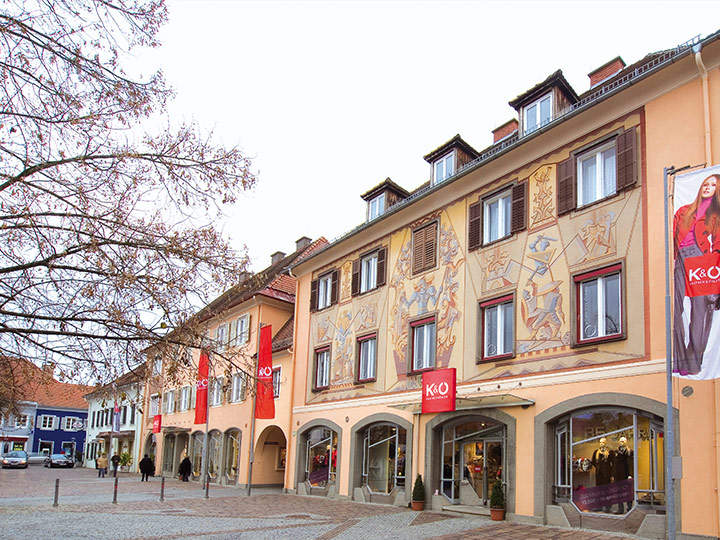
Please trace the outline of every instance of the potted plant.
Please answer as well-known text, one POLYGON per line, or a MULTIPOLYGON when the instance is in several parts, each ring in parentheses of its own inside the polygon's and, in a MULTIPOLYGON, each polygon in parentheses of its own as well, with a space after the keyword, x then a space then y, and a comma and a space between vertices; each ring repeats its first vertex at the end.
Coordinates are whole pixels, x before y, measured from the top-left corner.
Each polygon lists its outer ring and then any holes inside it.
POLYGON ((491 492, 490 501, 491 520, 496 521, 500 521, 505 519, 505 502, 504 493, 501 480, 498 479, 494 484, 491 492))
POLYGON ((413 510, 418 511, 424 511, 425 495, 425 490, 421 475, 419 473, 416 479, 412 493, 412 497, 411 506, 413 510))
POLYGON ((126 452, 124 452, 120 454, 120 461, 121 471, 127 472, 131 463, 132 463, 132 459, 130 453, 126 452))

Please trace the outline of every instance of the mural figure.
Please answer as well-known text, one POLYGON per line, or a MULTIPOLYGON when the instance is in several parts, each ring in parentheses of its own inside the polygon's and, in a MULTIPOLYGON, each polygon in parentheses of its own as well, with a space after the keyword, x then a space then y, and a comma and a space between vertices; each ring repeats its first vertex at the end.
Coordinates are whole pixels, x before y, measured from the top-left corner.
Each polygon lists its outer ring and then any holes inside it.
POLYGON ((556 239, 540 234, 529 244, 530 253, 526 255, 535 263, 535 270, 529 279, 532 280, 536 274, 543 276, 549 269, 549 265, 552 260, 556 250, 555 248, 549 249, 550 243, 558 240, 556 239))
POLYGON ((577 235, 572 239, 570 252, 572 259, 571 264, 579 264, 610 255, 616 254, 615 222, 615 213, 611 211, 593 211, 578 229, 577 235))
POLYGON ((530 215, 530 229, 535 228, 553 219, 554 217, 554 203, 553 184, 551 175, 552 169, 551 165, 540 169, 530 176, 532 195, 532 207, 530 215))

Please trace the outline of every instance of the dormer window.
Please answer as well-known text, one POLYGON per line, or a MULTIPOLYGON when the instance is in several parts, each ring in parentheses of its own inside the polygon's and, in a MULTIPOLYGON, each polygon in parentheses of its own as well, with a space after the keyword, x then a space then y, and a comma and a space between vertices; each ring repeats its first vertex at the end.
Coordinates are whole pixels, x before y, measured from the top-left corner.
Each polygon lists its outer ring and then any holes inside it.
POLYGON ((546 95, 524 107, 524 134, 528 134, 549 123, 552 118, 552 94, 546 94, 546 95))
POLYGON ((455 152, 451 152, 434 162, 434 184, 440 183, 450 177, 455 173, 455 152))
POLYGON ((371 221, 384 213, 385 209, 385 193, 382 193, 368 202, 368 221, 371 221))

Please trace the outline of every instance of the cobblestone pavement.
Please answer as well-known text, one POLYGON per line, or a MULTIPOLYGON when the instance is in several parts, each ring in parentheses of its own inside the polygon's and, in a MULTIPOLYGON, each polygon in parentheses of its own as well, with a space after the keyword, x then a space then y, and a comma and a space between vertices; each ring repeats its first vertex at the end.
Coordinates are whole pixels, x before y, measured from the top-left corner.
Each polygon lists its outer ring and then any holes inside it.
POLYGON ((224 539, 236 538, 269 539, 282 538, 331 540, 385 538, 411 539, 430 538, 456 538, 612 540, 621 536, 582 531, 530 526, 504 522, 496 523, 483 518, 466 518, 431 512, 416 512, 403 508, 280 494, 272 490, 254 489, 252 497, 247 497, 244 490, 211 485, 208 501, 198 484, 167 480, 164 503, 159 501, 160 478, 142 484, 136 475, 121 474, 118 483, 118 504, 112 504, 113 478, 98 479, 94 470, 81 469, 63 470, 48 470, 41 467, 32 467, 26 470, 0 470, 0 539, 28 538, 169 539, 191 538, 224 539), (52 507, 55 478, 60 478, 59 507, 52 507))

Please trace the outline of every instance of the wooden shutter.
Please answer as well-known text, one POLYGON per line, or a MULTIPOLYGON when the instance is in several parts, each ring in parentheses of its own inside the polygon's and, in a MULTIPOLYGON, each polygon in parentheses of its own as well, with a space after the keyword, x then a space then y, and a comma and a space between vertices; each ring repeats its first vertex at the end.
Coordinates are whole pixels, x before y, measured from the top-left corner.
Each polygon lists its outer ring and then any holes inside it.
POLYGON ((331 295, 330 304, 332 305, 337 303, 338 299, 338 290, 339 270, 333 270, 331 277, 331 295))
POLYGON ((422 271, 423 264, 424 242, 424 229, 420 229, 413 231, 413 256, 412 269, 413 275, 422 271))
POLYGON ((360 290, 360 271, 361 263, 360 259, 353 260, 352 267, 351 294, 353 296, 359 295, 360 290))
POLYGON ((619 191, 626 189, 634 185, 637 180, 636 138, 636 128, 632 127, 617 137, 616 142, 617 189, 619 191))
POLYGON ((196 405, 197 389, 197 383, 195 383, 191 388, 191 400, 190 407, 191 409, 195 409, 196 405))
POLYGON ((568 213, 575 209, 576 205, 575 186, 576 181, 575 176, 575 160, 572 156, 568 159, 558 164, 557 169, 557 200, 558 216, 563 215, 568 213))
POLYGON ((470 251, 478 249, 482 243, 482 224, 483 202, 479 201, 469 207, 469 217, 468 240, 468 250, 470 251))
POLYGON ((310 311, 316 311, 318 303, 318 279, 311 281, 310 300, 310 311))
POLYGON ((526 216, 527 212, 527 190, 528 182, 524 182, 514 186, 512 189, 511 212, 511 233, 515 233, 524 230, 526 227, 527 220, 526 216))
POLYGON ((437 231, 438 223, 434 222, 426 228, 425 237, 425 241, 424 270, 436 267, 436 259, 437 251, 436 247, 437 239, 437 231))
POLYGON ((387 248, 382 248, 378 251, 377 260, 377 287, 385 285, 386 281, 386 262, 387 248))

